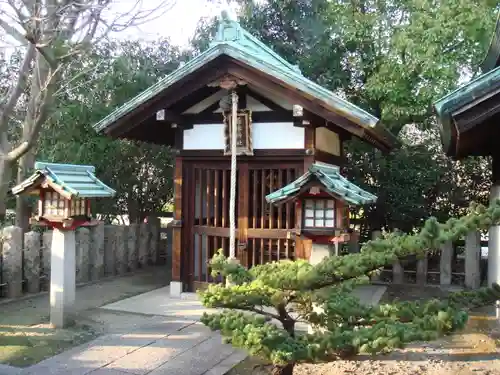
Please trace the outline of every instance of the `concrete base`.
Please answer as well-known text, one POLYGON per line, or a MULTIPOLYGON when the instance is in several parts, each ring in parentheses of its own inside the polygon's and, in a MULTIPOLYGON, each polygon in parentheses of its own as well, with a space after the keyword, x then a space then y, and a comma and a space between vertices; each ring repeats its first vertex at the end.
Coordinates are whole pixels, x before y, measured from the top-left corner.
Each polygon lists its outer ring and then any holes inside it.
POLYGON ((50 298, 50 323, 55 328, 61 328, 66 327, 74 323, 73 310, 75 299, 76 282, 75 277, 76 272, 75 251, 75 231, 64 231, 54 228, 52 237, 51 250, 50 298))
POLYGON ((178 298, 180 299, 183 292, 183 287, 182 282, 176 281, 171 281, 170 286, 170 297, 173 298, 178 298))
MULTIPOLYGON (((488 285, 490 286, 494 283, 500 283, 500 226, 492 226, 489 231, 488 246, 488 285)), ((492 203, 499 199, 500 199, 500 185, 494 185, 491 189, 490 198, 490 202, 492 203)))
POLYGON ((326 257, 330 257, 333 253, 332 249, 330 245, 312 243, 311 253, 309 259, 309 264, 310 262, 313 266, 319 263, 326 257))

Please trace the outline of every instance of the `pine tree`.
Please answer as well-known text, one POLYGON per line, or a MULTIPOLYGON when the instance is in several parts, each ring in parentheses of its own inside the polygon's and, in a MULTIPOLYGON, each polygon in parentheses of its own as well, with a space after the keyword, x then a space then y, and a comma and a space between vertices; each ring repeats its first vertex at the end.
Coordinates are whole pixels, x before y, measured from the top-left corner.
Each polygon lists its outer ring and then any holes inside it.
POLYGON ((375 306, 365 306, 351 294, 353 288, 369 281, 369 277, 380 268, 393 263, 396 259, 414 255, 421 256, 449 241, 457 240, 473 230, 484 230, 500 222, 500 200, 487 208, 480 205, 471 205, 468 214, 458 219, 453 218, 441 224, 434 218, 429 218, 422 229, 416 234, 391 233, 383 238, 370 241, 363 246, 360 253, 326 258, 320 263, 314 266, 303 260, 275 262, 257 266, 248 270, 240 265, 229 262, 221 250, 211 261, 212 274, 225 276, 231 282, 227 284, 214 284, 200 294, 204 305, 213 308, 226 308, 220 313, 203 315, 202 322, 213 330, 219 330, 227 342, 248 351, 250 355, 259 357, 273 364, 272 375, 292 375, 295 364, 318 362, 352 358, 361 353, 378 354, 401 348, 407 343, 432 340, 463 328, 467 322, 469 309, 490 304, 500 298, 500 285, 494 284, 491 288, 453 293, 446 299, 435 299, 424 302, 397 302, 375 306), (312 335, 297 329, 297 323, 306 323, 316 330, 312 335))

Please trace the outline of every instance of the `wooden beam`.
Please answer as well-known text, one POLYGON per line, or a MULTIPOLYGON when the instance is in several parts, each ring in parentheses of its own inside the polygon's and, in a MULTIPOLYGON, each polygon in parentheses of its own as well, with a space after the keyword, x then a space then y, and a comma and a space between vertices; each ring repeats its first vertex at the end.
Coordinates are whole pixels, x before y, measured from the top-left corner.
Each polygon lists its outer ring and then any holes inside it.
POLYGON ((332 154, 316 149, 314 155, 315 162, 316 161, 318 161, 339 166, 341 166, 345 165, 346 161, 344 157, 332 154))
MULTIPOLYGON (((292 111, 282 111, 278 112, 272 111, 264 111, 260 112, 252 112, 252 123, 260 123, 289 122, 293 122, 293 115, 292 111)), ((222 123, 223 119, 222 113, 215 113, 210 113, 188 114, 181 115, 184 119, 183 123, 187 126, 191 126, 194 124, 218 124, 222 123)))
MULTIPOLYGON (((138 126, 143 122, 155 114, 158 110, 171 107, 184 98, 188 98, 192 100, 191 94, 196 91, 207 86, 208 83, 219 78, 227 73, 227 69, 213 61, 198 71, 176 82, 167 88, 161 93, 151 98, 145 102, 139 105, 127 114, 117 120, 104 130, 107 135, 116 136, 125 133, 138 126)), ((180 108, 175 109, 180 112, 180 108)))
POLYGON ((236 60, 231 60, 235 63, 228 67, 228 72, 233 75, 243 80, 250 82, 255 86, 262 90, 287 98, 291 102, 300 105, 321 117, 332 122, 358 137, 363 138, 365 134, 365 130, 360 126, 348 119, 323 107, 316 98, 307 98, 298 92, 292 87, 286 86, 275 77, 268 75, 263 76, 266 73, 257 72, 236 60))
MULTIPOLYGON (((258 157, 277 158, 284 158, 288 157, 296 159, 302 159, 306 154, 305 149, 254 149, 254 156, 246 156, 244 155, 238 156, 238 160, 252 160, 258 157)), ((224 150, 181 150, 180 155, 185 158, 220 158, 225 160, 229 160, 229 157, 224 155, 224 150)))
POLYGON ((304 159, 304 171, 307 171, 309 168, 314 162, 315 158, 314 153, 315 155, 315 146, 316 148, 315 139, 315 128, 309 126, 305 128, 304 147, 306 154, 305 158, 304 159))

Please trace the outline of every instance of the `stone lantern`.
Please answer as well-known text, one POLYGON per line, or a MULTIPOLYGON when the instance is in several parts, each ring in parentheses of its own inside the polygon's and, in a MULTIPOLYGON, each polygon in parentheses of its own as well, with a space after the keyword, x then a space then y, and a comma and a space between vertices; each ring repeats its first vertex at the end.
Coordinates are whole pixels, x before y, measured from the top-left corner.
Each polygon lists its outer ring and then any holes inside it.
POLYGON ((35 167, 35 172, 25 180, 11 189, 10 193, 14 195, 30 194, 39 197, 38 214, 30 219, 31 224, 47 226, 53 228, 53 237, 51 247, 50 302, 50 319, 52 326, 58 328, 67 326, 70 322, 75 298, 75 230, 79 227, 84 225, 88 226, 97 223, 91 219, 90 204, 90 199, 111 197, 115 195, 115 191, 106 185, 95 176, 95 168, 91 166, 36 162, 35 167))

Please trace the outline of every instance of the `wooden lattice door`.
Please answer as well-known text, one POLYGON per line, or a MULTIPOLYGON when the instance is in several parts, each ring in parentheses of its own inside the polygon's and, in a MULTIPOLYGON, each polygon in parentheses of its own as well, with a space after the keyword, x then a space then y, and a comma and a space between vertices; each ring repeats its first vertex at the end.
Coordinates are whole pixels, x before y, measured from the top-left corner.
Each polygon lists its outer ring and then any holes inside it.
POLYGON ((295 204, 291 202, 277 207, 266 202, 265 196, 296 179, 301 172, 303 163, 283 163, 277 164, 253 162, 248 165, 248 219, 247 244, 245 248, 245 254, 242 254, 242 261, 248 267, 284 259, 295 259, 295 204))
POLYGON ((189 204, 185 208, 189 214, 185 233, 187 253, 187 272, 191 291, 195 290, 214 280, 210 274, 208 263, 218 249, 222 248, 227 255, 229 254, 229 208, 230 186, 230 167, 229 162, 189 163, 185 171, 185 181, 188 181, 186 195, 189 204))
MULTIPOLYGON (((236 216, 237 222, 236 245, 236 255, 244 265, 249 267, 271 261, 295 257, 294 244, 295 210, 293 202, 276 208, 265 201, 266 195, 298 177, 302 163, 274 164, 267 162, 255 162, 239 161, 238 165, 237 178, 237 193, 236 216)), ((184 248, 189 250, 185 253, 186 272, 190 290, 195 290, 215 281, 211 275, 208 263, 218 249, 223 249, 225 254, 229 255, 229 236, 230 162, 225 160, 220 162, 195 162, 185 163, 184 176, 185 211, 184 248)))

